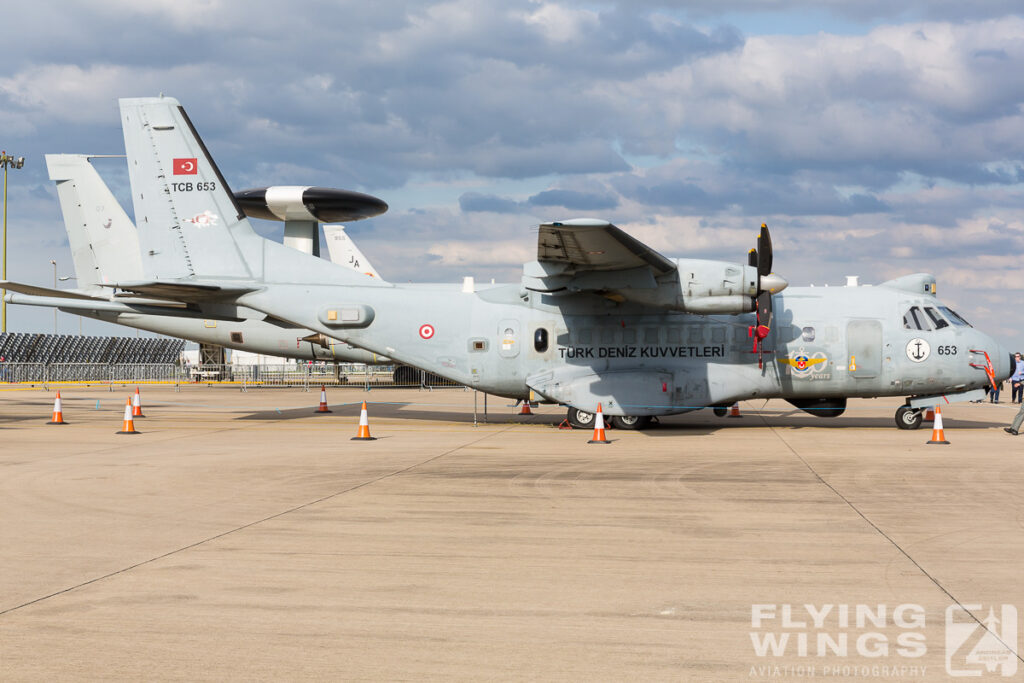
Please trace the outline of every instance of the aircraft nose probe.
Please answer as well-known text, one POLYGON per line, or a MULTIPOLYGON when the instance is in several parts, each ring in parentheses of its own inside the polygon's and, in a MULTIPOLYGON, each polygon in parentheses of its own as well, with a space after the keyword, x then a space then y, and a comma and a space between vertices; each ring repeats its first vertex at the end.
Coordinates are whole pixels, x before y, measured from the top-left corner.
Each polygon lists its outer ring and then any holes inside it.
POLYGON ((783 290, 789 284, 786 280, 772 273, 773 252, 770 234, 766 224, 762 223, 757 239, 757 246, 748 253, 748 265, 757 268, 758 277, 758 290, 755 298, 756 324, 748 329, 748 336, 754 339, 753 353, 758 353, 758 367, 763 370, 763 341, 770 332, 773 309, 772 295, 783 290))

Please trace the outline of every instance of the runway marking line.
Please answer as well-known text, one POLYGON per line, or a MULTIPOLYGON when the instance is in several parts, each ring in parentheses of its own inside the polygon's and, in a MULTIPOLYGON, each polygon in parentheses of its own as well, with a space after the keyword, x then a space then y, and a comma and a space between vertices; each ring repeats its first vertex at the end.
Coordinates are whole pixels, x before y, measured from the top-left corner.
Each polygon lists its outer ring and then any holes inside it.
POLYGON ((849 499, 845 496, 814 469, 812 465, 798 453, 794 447, 790 444, 773 428, 765 422, 773 433, 786 448, 797 458, 818 481, 830 490, 910 562, 943 593, 956 604, 1009 651, 1014 653, 1018 660, 1024 663, 1024 657, 1002 640, 998 634, 990 630, 988 626, 976 615, 965 607, 942 583, 931 574, 901 546, 876 524, 849 499))

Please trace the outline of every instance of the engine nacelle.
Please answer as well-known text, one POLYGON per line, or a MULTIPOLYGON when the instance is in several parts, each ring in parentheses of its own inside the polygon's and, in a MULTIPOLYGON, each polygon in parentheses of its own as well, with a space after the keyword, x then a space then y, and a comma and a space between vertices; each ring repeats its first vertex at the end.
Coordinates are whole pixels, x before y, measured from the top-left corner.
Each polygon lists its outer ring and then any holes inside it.
POLYGON ((758 275, 755 267, 726 262, 697 259, 678 259, 677 264, 679 295, 678 309, 697 314, 737 314, 753 311, 755 306, 754 301, 758 291, 758 275))
POLYGON ((353 191, 319 187, 285 186, 272 187, 244 190, 234 193, 234 197, 247 216, 255 218, 278 221, 314 221, 324 223, 345 223, 380 215, 388 210, 388 204, 373 196, 353 191))

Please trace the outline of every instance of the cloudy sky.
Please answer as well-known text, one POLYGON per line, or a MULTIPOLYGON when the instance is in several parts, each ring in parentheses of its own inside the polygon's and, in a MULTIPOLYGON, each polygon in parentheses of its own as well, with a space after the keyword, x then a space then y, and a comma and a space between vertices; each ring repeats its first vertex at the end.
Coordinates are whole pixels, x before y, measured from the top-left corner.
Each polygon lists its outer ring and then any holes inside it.
MULTIPOLYGON (((97 0, 87 3, 54 0, 7 13, 0 76, 0 147, 27 158, 25 169, 10 174, 8 278, 52 285, 54 258, 60 276, 73 274, 61 216, 41 155, 52 152, 123 153, 116 99, 165 93, 182 101, 234 190, 279 183, 356 189, 381 197, 392 207, 383 217, 352 224, 349 231, 383 276, 394 281, 518 280, 522 263, 535 255, 538 222, 584 216, 608 219, 667 255, 743 261, 762 221, 772 226, 776 270, 793 284, 842 285, 849 274, 871 284, 914 271, 937 274, 941 296, 967 318, 1014 348, 1024 347, 1024 17, 1012 1, 728 0, 598 2, 509 0, 294 2, 284 14, 280 3, 263 0, 97 0)), ((51 331, 50 310, 8 306, 9 331, 51 331)), ((103 171, 120 198, 127 200, 125 171, 108 161, 103 171)), ((61 314, 61 333, 77 332, 77 318, 61 314)), ((123 330, 86 321, 87 334, 123 330)), ((263 223, 260 232, 280 235, 280 224, 263 223)))

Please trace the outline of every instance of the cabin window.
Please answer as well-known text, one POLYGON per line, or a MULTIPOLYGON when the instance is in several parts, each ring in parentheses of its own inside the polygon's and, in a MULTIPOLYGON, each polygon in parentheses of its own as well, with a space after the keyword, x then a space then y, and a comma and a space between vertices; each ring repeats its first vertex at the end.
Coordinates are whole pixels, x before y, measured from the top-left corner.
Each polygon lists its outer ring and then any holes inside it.
POLYGON ((231 342, 237 344, 243 344, 243 334, 240 332, 231 332, 230 335, 231 342))
POLYGON ((667 330, 667 342, 670 344, 678 344, 681 342, 681 338, 680 331, 678 327, 669 327, 667 330))
POLYGON ((925 307, 925 311, 928 316, 934 325, 936 329, 942 329, 949 326, 949 324, 934 307, 925 307))
POLYGON ((644 329, 644 344, 657 344, 659 340, 659 329, 654 327, 649 327, 644 329))
POLYGON ((548 337, 548 330, 545 328, 536 328, 534 335, 534 348, 536 352, 543 353, 547 351, 549 346, 548 337))
POLYGON ((939 310, 956 326, 964 326, 971 327, 970 323, 965 320, 964 318, 948 307, 943 306, 939 306, 939 310))
POLYGON ((721 326, 716 326, 711 329, 711 339, 712 343, 717 344, 724 344, 726 341, 726 329, 721 326))
POLYGON ((919 306, 913 306, 904 314, 904 328, 910 330, 918 330, 931 331, 933 327, 919 306))
POLYGON ((636 344, 637 338, 637 334, 635 329, 624 329, 622 336, 624 344, 631 345, 636 344))
POLYGON ((606 345, 610 345, 614 344, 614 328, 608 326, 600 328, 600 339, 602 344, 606 345))
POLYGON ((703 336, 704 329, 703 325, 698 324, 690 326, 687 337, 687 342, 691 344, 699 343, 703 343, 704 334, 703 336))
POLYGON ((806 342, 814 342, 816 335, 815 328, 811 326, 807 326, 802 328, 802 340, 806 342))

